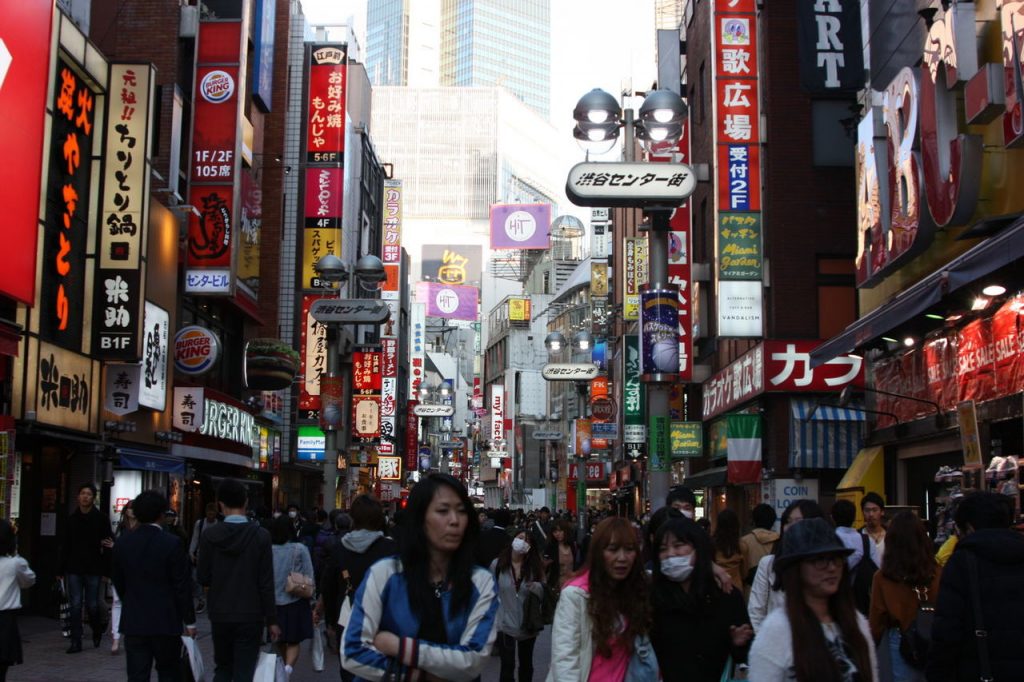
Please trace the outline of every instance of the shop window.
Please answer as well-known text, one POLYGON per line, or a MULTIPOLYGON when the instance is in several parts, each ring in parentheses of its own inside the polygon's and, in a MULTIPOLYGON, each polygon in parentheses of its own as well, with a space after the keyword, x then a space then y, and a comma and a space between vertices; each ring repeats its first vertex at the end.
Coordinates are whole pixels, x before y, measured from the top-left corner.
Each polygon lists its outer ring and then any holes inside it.
POLYGON ((820 339, 829 339, 842 331, 857 318, 857 301, 853 258, 819 257, 817 267, 818 327, 818 334, 820 339))

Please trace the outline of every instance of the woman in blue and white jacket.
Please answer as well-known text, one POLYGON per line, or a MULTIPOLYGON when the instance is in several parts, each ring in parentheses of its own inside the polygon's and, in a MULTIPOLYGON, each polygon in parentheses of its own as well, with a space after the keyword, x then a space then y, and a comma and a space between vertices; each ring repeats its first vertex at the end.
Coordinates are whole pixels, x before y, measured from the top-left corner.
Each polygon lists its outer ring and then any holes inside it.
POLYGON ((496 593, 494 575, 474 563, 474 550, 479 532, 478 520, 463 484, 447 474, 432 474, 419 482, 410 493, 398 557, 380 560, 370 569, 356 594, 351 617, 345 630, 342 651, 342 666, 362 680, 427 680, 437 679, 455 682, 468 682, 478 679, 495 639, 496 593))

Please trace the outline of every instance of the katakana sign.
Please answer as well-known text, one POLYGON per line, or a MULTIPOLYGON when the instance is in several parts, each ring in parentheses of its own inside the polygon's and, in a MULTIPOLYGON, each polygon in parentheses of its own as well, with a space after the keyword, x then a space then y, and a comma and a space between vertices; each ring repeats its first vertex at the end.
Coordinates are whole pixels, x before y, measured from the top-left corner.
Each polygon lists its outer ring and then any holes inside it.
POLYGON ((368 299, 318 299, 310 306, 310 314, 314 319, 323 324, 378 324, 387 321, 390 315, 390 310, 386 303, 378 300, 368 299))
POLYGON ((567 196, 575 205, 607 207, 624 206, 628 207, 647 206, 679 206, 696 190, 697 177, 689 165, 678 163, 651 164, 647 163, 623 162, 608 163, 586 162, 575 165, 569 172, 566 187, 567 196))
POLYGON ((591 363, 548 363, 542 369, 542 374, 543 378, 549 381, 589 381, 597 376, 599 371, 597 366, 591 363))

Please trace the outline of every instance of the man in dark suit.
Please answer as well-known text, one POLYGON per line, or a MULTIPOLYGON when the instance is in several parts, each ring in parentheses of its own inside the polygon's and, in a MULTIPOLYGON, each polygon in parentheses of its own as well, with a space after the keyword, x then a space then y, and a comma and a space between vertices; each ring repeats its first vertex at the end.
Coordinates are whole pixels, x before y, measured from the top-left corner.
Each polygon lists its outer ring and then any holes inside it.
POLYGON ((120 628, 126 647, 127 679, 131 682, 149 680, 154 661, 160 682, 180 681, 182 676, 180 660, 182 634, 194 637, 196 633, 189 566, 185 548, 178 537, 164 531, 162 524, 168 501, 156 491, 144 491, 133 501, 133 509, 139 525, 136 531, 124 535, 114 544, 112 580, 122 601, 120 628))

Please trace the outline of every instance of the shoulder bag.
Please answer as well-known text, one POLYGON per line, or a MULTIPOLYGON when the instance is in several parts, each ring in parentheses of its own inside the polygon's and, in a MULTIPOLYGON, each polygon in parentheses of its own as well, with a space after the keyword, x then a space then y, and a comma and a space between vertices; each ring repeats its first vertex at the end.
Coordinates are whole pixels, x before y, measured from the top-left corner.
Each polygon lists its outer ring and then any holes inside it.
POLYGON ((634 641, 633 652, 629 662, 624 682, 657 682, 660 677, 659 668, 652 643, 647 635, 637 635, 634 641))
MULTIPOLYGON (((299 598, 309 599, 313 597, 314 591, 314 584, 312 579, 297 571, 292 570, 286 577, 285 590, 289 595, 299 598)), ((295 548, 292 553, 293 559, 292 564, 295 565, 296 554, 299 548, 295 548)))
POLYGON ((544 599, 528 589, 525 599, 523 600, 521 629, 525 632, 530 633, 537 633, 541 631, 545 623, 543 615, 543 603, 544 599))
POLYGON ((934 605, 930 598, 928 587, 912 587, 916 595, 918 603, 917 612, 913 620, 906 630, 901 631, 899 650, 900 655, 908 665, 918 670, 925 670, 929 649, 931 645, 931 634, 935 611, 934 605))

